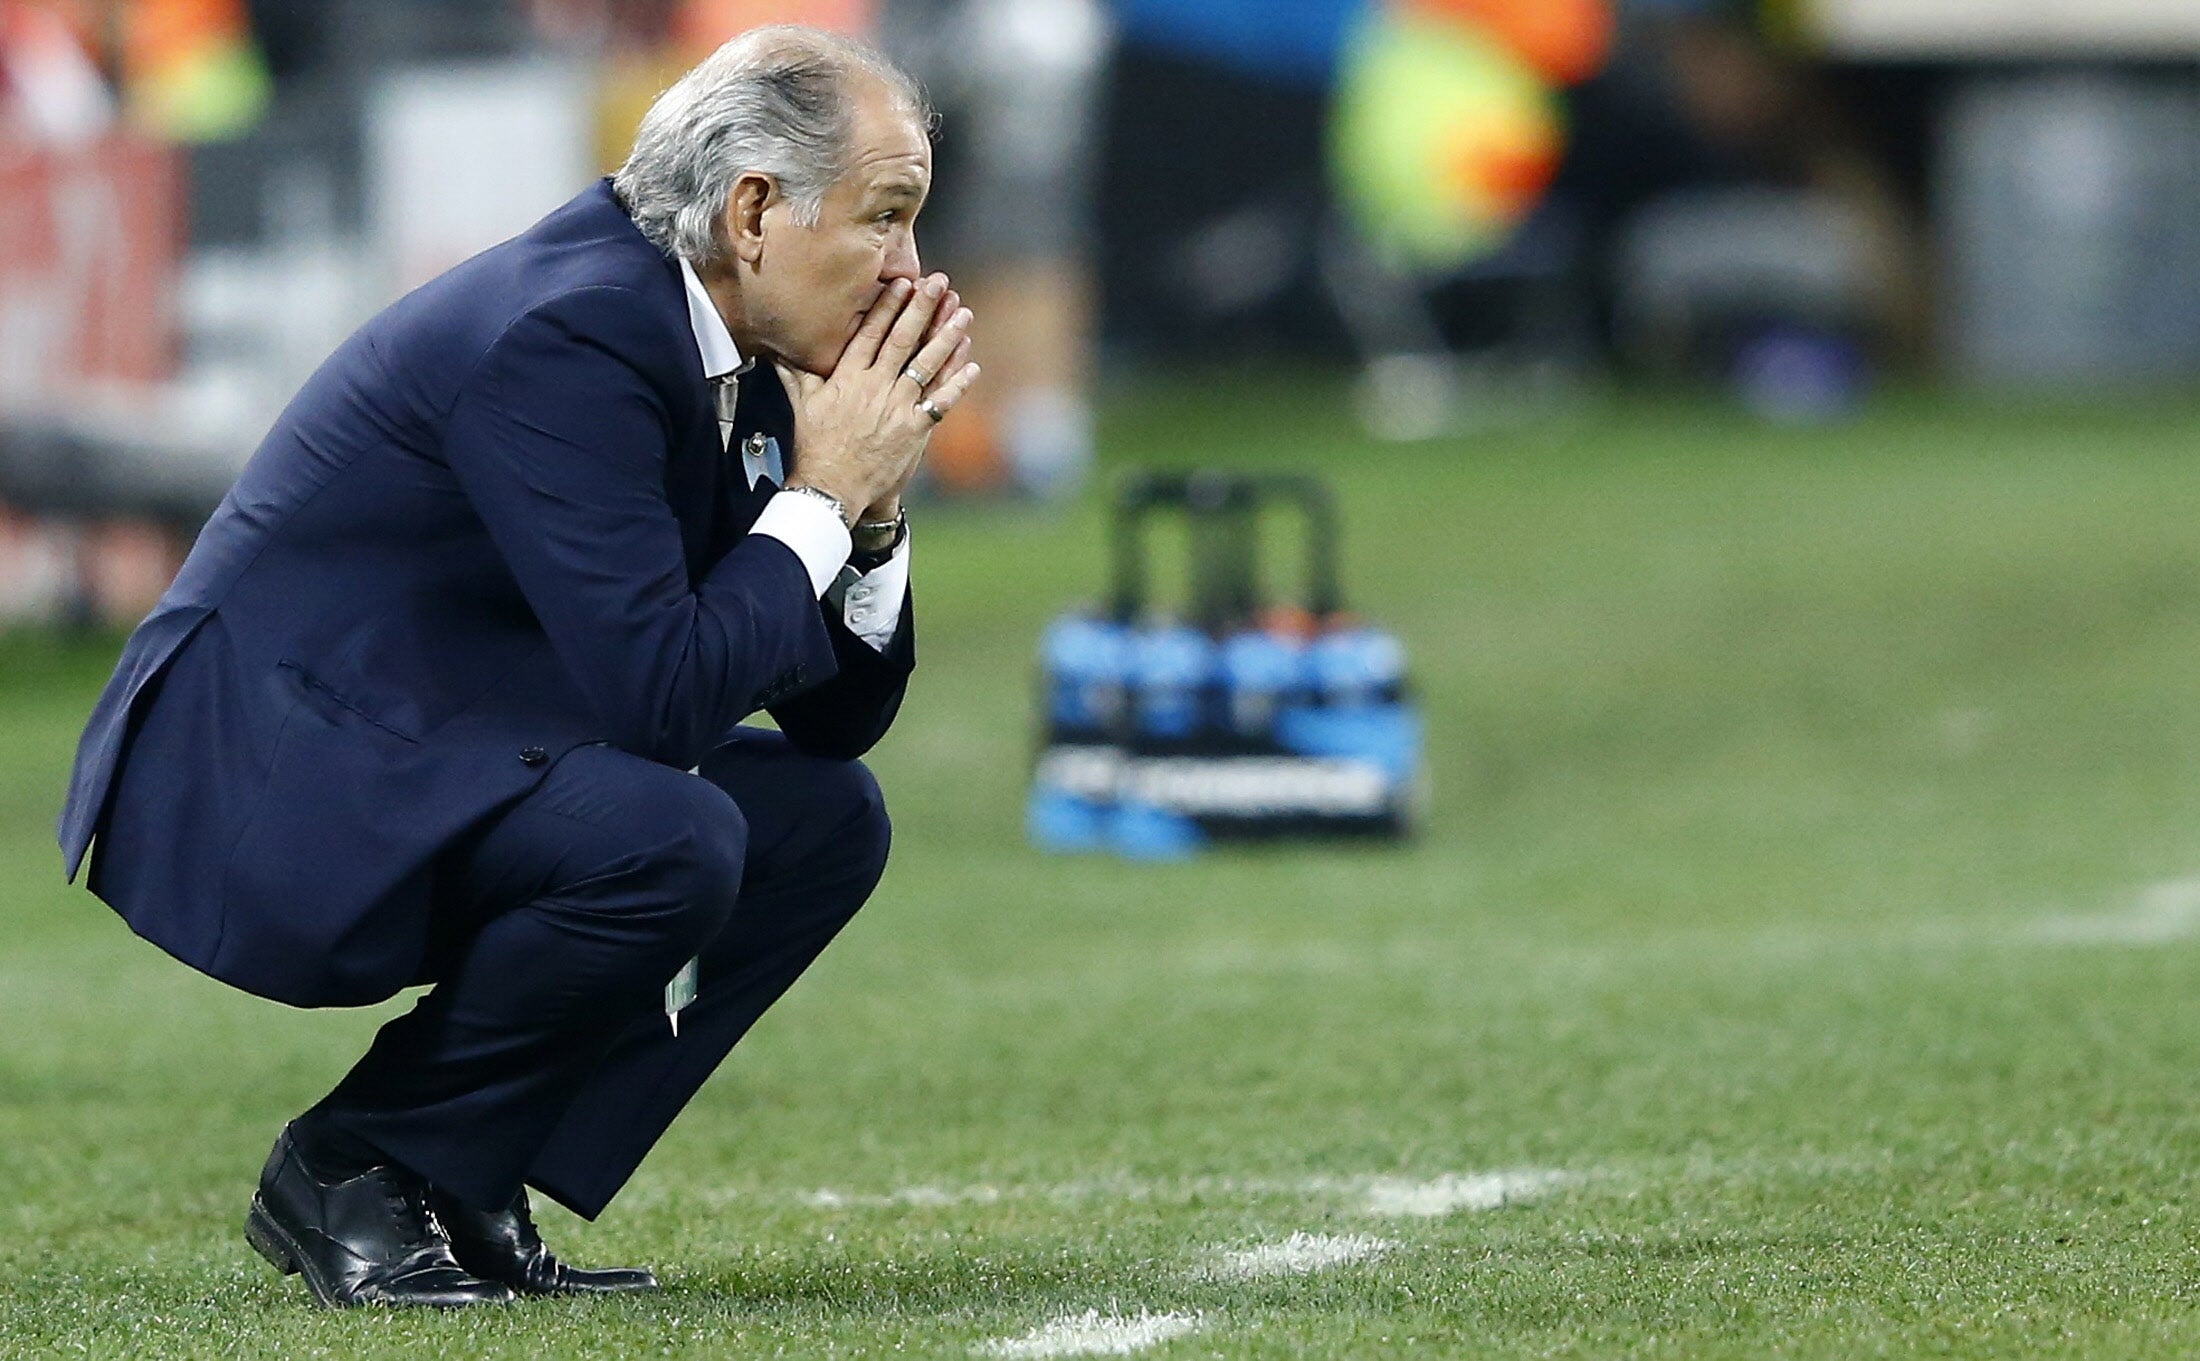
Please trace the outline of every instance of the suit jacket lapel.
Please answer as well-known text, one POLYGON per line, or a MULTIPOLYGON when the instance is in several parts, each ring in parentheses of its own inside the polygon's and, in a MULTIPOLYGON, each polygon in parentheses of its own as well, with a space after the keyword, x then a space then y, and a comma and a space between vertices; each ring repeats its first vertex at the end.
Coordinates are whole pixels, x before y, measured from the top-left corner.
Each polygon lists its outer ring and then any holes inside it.
POLYGON ((676 442, 666 463, 666 495, 681 532, 683 551, 691 582, 700 578, 724 551, 714 551, 722 492, 725 457, 720 447, 718 423, 712 405, 707 400, 699 403, 683 439, 676 442))
POLYGON ((792 411, 774 373, 760 364, 742 377, 731 440, 723 436, 714 401, 707 397, 696 405, 685 437, 674 450, 666 468, 666 495, 679 525, 691 580, 698 579, 744 537, 779 484, 767 477, 751 487, 744 472, 741 448, 754 434, 778 441, 783 469, 792 460, 792 411))

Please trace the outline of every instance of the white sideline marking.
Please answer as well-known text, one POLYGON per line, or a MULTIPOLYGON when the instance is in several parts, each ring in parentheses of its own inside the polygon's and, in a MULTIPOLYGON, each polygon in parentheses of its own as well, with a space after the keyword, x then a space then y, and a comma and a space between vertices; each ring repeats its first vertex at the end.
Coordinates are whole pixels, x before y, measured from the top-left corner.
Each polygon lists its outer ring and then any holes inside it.
POLYGON ((885 1193, 790 1187, 696 1186, 639 1178, 620 1203, 645 1209, 700 1206, 718 1210, 755 1206, 804 1206, 824 1211, 945 1205, 1046 1204, 1068 1207, 1097 1203, 1172 1205, 1189 1201, 1310 1199, 1328 1202, 1335 1212, 1410 1217, 1493 1210, 1530 1203, 1561 1187, 1615 1190, 1678 1178, 1694 1182, 1785 1178, 1884 1177, 1899 1164, 1890 1154, 1823 1155, 1655 1158, 1569 1170, 1532 1168, 1474 1174, 1454 1173, 1419 1181, 1397 1176, 1324 1176, 1286 1179, 1209 1176, 1154 1180, 1112 1175, 1055 1183, 982 1183, 959 1187, 921 1183, 885 1193))
POLYGON ((2200 876, 2157 883, 2143 891, 2136 903, 2122 912, 2050 916, 2035 922, 2029 933, 2033 939, 2054 944, 2106 944, 2147 945, 2172 943, 2200 935, 2200 876))
POLYGON ((1019 1358, 1042 1358, 1084 1355, 1124 1355, 1192 1333, 1201 1324, 1197 1316, 1178 1313, 1153 1314, 1142 1312, 1135 1317, 1105 1316, 1094 1310, 1079 1316, 1068 1316, 1032 1330, 1021 1338, 995 1340, 981 1345, 977 1350, 984 1355, 1019 1358))
MULTIPOLYGON (((795 1201, 818 1210, 936 1208, 1038 1200, 1069 1204, 1098 1200, 1134 1203, 1170 1202, 1207 1197, 1233 1198, 1343 1196, 1358 1202, 1364 1212, 1389 1217, 1434 1217, 1462 1211, 1485 1211, 1530 1201, 1575 1178, 1573 1174, 1549 1169, 1518 1169, 1483 1173, 1450 1173, 1425 1182, 1392 1176, 1326 1177, 1291 1179, 1204 1177, 1158 1182, 1112 1177, 1052 1184, 943 1186, 920 1184, 877 1194, 822 1188, 793 1193, 795 1201)), ((686 1193, 689 1199, 713 1196, 707 1191, 686 1193)), ((732 1201, 737 1196, 718 1192, 717 1200, 732 1201)))
POLYGON ((968 1187, 955 1188, 924 1185, 905 1187, 883 1195, 868 1195, 820 1189, 804 1193, 801 1200, 812 1208, 835 1209, 856 1207, 883 1208, 903 1206, 936 1208, 968 1204, 995 1204, 1006 1196, 1001 1188, 981 1184, 968 1187))
POLYGON ((1370 1213, 1387 1216, 1432 1218, 1464 1210, 1487 1211, 1532 1200, 1570 1179, 1566 1173, 1544 1169, 1526 1169, 1483 1174, 1447 1175, 1428 1182, 1386 1177, 1369 1179, 1364 1185, 1364 1206, 1370 1213))
POLYGON ((1396 1247, 1395 1242, 1367 1235, 1325 1235, 1300 1231, 1279 1243, 1263 1244, 1248 1249, 1218 1250, 1206 1274, 1225 1279, 1239 1280, 1303 1275, 1380 1258, 1396 1247))

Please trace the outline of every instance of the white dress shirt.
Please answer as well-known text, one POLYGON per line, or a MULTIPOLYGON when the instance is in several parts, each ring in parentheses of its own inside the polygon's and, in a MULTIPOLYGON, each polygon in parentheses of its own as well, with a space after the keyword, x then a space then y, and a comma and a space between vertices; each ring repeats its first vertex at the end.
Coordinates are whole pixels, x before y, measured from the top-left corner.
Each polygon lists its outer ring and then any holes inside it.
MULTIPOLYGON (((773 495, 749 531, 779 539, 800 557, 820 598, 839 607, 848 629, 875 649, 884 653, 898 631, 909 575, 909 537, 906 533, 887 561, 865 574, 848 562, 853 547, 847 526, 818 498, 806 495, 773 495)), ((722 441, 730 440, 739 378, 755 362, 742 357, 724 321, 688 259, 679 262, 691 322, 706 378, 713 384, 722 441)), ((777 440, 755 436, 738 451, 749 487, 768 477, 776 486, 786 478, 777 440)))

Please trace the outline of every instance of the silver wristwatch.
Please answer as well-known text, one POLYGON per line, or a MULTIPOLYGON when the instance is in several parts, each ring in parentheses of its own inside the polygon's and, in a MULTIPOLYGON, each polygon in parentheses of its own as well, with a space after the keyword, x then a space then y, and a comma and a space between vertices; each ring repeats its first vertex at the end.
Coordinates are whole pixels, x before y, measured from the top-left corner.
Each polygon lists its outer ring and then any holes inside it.
POLYGON ((841 499, 813 485, 804 484, 782 487, 779 494, 789 494, 807 496, 821 501, 830 507, 837 518, 846 526, 849 520, 846 505, 841 499))

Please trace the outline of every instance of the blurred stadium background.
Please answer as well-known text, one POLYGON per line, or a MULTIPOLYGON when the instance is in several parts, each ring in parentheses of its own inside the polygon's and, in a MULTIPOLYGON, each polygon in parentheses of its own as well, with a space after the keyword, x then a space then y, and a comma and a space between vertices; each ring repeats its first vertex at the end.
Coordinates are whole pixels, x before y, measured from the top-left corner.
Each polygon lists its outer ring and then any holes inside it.
POLYGON ((0 618, 132 618, 275 411, 338 338, 398 293, 521 227, 621 158, 633 121, 670 75, 739 27, 788 17, 868 32, 925 76, 946 113, 928 254, 969 284, 989 324, 994 379, 980 410, 943 435, 931 472, 942 491, 1067 496, 1088 480, 1095 399, 1160 373, 1291 362, 1333 376, 1374 439, 1482 438, 1579 409, 1615 378, 1707 386, 1773 421, 1838 421, 1886 384, 1996 390, 2190 384, 2200 369, 2200 121, 2192 72, 2200 19, 2175 0, 2052 5, 1940 0, 850 0, 10 0, 0 32, 0 201, 0 618))
POLYGON ((1051 1320, 1223 1355, 2190 1355, 2200 1344, 2194 1220, 2200 885, 2200 6, 2168 0, 0 0, 0 1353, 574 1354, 1074 1349, 1051 1320), (296 1016, 187 975, 59 879, 50 833, 76 731, 120 643, 289 392, 351 328, 404 289, 528 223, 613 163, 654 91, 730 31, 785 18, 866 31, 921 73, 943 109, 938 192, 919 234, 980 312, 986 399, 942 429, 918 519, 926 651, 905 718, 875 760, 897 810, 896 866, 866 917, 756 1033, 601 1226, 557 1221, 581 1258, 656 1260, 675 1286, 659 1301, 454 1321, 314 1318, 246 1252, 233 1223, 272 1128, 328 1085, 384 1012, 296 1016), (1268 848, 1129 870, 1024 845, 1036 647, 1049 618, 1101 592, 1108 487, 1150 466, 1319 472, 1341 497, 1349 596, 1407 642, 1426 715, 1432 798, 1420 837, 1396 848, 1268 848))

